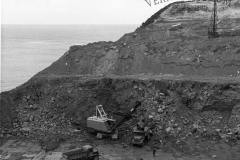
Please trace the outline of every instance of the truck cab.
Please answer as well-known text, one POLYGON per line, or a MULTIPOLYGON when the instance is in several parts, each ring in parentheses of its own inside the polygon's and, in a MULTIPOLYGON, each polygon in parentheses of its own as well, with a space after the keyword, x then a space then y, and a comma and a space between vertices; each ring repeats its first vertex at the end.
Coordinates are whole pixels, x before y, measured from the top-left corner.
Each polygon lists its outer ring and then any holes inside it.
POLYGON ((145 141, 150 139, 153 133, 152 134, 152 130, 155 126, 155 125, 152 121, 152 119, 147 119, 149 120, 143 120, 139 121, 135 127, 133 129, 133 135, 132 144, 135 145, 143 146, 145 142, 145 141))
POLYGON ((135 130, 133 133, 133 137, 132 144, 135 145, 143 146, 144 145, 145 137, 145 133, 143 131, 139 130, 135 130))

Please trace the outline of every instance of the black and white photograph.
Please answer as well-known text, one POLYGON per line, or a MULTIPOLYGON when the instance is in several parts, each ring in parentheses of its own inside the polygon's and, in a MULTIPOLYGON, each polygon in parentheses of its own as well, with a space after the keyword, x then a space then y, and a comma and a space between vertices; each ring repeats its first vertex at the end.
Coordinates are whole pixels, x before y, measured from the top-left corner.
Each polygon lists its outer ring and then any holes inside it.
POLYGON ((0 0, 1 9, 0 104, 0 160, 240 160, 240 0, 0 0))

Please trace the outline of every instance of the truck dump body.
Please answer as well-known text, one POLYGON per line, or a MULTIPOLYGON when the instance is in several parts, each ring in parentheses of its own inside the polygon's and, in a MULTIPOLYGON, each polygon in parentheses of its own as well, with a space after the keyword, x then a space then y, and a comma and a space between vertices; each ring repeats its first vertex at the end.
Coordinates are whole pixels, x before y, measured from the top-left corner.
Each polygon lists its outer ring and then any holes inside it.
POLYGON ((98 151, 94 150, 90 145, 87 145, 83 146, 83 148, 79 148, 67 151, 62 153, 63 157, 67 159, 68 160, 73 160, 80 159, 78 160, 85 159, 94 159, 92 158, 97 157, 99 156, 98 151))
POLYGON ((73 160, 86 157, 88 156, 88 152, 83 150, 84 149, 74 149, 76 150, 71 150, 63 153, 63 157, 67 158, 69 160, 73 160))
POLYGON ((77 148, 77 149, 70 150, 66 152, 63 152, 63 155, 68 156, 70 156, 78 154, 83 152, 87 152, 85 151, 81 148, 77 148))

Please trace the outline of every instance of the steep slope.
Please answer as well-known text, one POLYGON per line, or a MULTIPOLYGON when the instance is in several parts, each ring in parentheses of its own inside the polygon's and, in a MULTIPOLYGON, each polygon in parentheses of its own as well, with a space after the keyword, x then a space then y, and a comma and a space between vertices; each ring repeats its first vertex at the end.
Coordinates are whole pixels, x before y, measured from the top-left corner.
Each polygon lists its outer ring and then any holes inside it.
POLYGON ((135 32, 127 34, 115 42, 101 42, 90 44, 83 46, 72 46, 60 59, 44 70, 35 76, 56 75, 83 75, 87 74, 96 75, 123 75, 154 74, 156 75, 165 74, 195 76, 239 76, 240 74, 240 22, 240 10, 235 8, 229 7, 223 4, 218 5, 219 14, 218 23, 218 31, 221 37, 216 39, 208 39, 208 30, 210 18, 212 13, 211 11, 213 4, 208 2, 196 3, 189 2, 170 5, 164 8, 155 14, 150 18, 139 28, 135 32), (179 27, 173 28, 178 23, 182 23, 179 27))

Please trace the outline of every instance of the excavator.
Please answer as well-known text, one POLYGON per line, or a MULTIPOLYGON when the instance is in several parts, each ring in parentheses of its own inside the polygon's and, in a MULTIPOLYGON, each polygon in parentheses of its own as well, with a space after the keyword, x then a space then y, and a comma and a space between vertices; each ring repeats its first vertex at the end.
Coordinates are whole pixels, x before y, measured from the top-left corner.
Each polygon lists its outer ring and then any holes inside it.
POLYGON ((102 105, 97 105, 96 108, 96 115, 91 117, 87 118, 87 128, 89 132, 97 133, 97 139, 102 139, 103 137, 107 137, 111 136, 111 138, 115 140, 118 139, 118 132, 117 128, 127 121, 133 117, 133 113, 135 113, 137 109, 141 104, 141 102, 140 101, 136 101, 135 105, 129 110, 128 110, 124 112, 122 111, 114 112, 114 117, 118 117, 114 119, 112 118, 108 118, 106 113, 103 108, 102 105))

